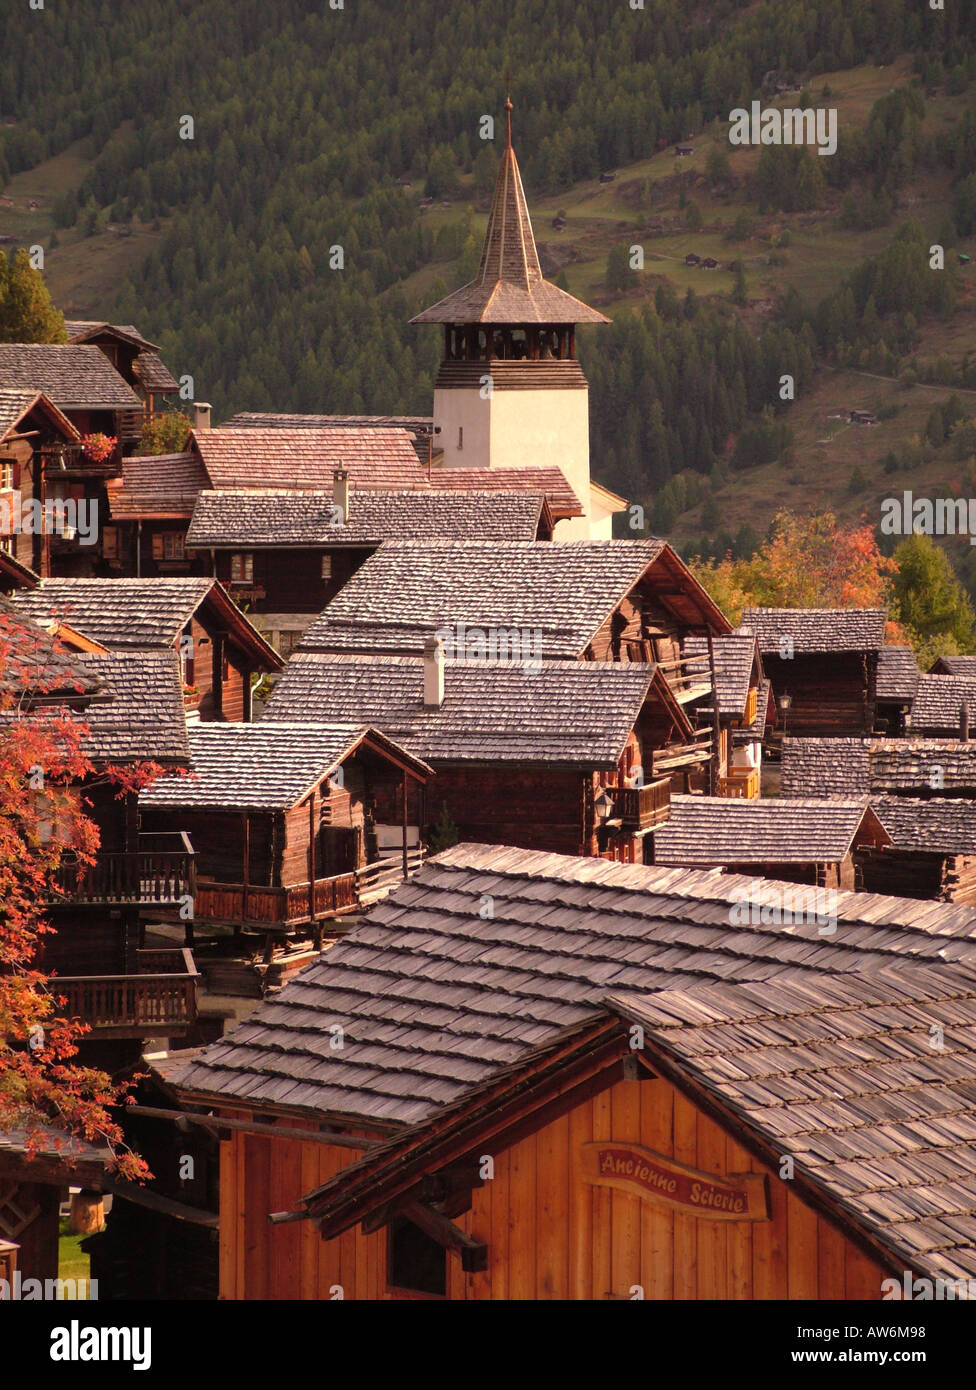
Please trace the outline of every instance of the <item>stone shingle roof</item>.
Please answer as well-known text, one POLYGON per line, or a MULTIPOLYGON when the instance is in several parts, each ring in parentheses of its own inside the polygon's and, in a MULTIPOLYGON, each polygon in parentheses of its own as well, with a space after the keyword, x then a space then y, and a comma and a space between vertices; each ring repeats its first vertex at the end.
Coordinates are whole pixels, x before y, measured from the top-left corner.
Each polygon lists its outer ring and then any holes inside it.
POLYGON ((756 863, 838 863, 845 858, 866 816, 873 826, 873 819, 865 800, 734 799, 680 794, 671 798, 669 819, 655 831, 654 848, 655 864, 697 866, 756 863))
POLYGON ((791 637, 796 654, 807 654, 878 651, 883 647, 887 614, 884 609, 802 609, 750 607, 743 610, 741 627, 756 632, 761 652, 779 655, 782 640, 791 637))
MULTIPOLYGON (((789 972, 794 981, 821 982, 828 971, 859 975, 902 959, 965 964, 976 960, 976 909, 843 892, 836 896, 838 931, 821 936, 815 923, 731 925, 730 906, 756 891, 751 878, 708 870, 655 868, 464 843, 437 856, 372 910, 366 920, 229 1033, 207 1047, 172 1078, 182 1090, 255 1105, 284 1105, 319 1115, 352 1116, 393 1125, 418 1124, 574 1027, 602 1015, 606 994, 671 990, 730 980, 763 981, 763 989, 789 972), (334 1024, 345 1029, 346 1046, 338 1052, 325 1045, 334 1024)), ((781 903, 783 884, 762 882, 758 897, 781 903)))
POLYGON ((914 700, 920 674, 912 648, 908 646, 883 646, 879 653, 877 681, 877 699, 885 701, 896 701, 910 704, 914 700))
POLYGON ((209 485, 196 453, 181 453, 143 457, 130 456, 123 459, 121 477, 106 482, 110 514, 113 521, 171 517, 191 517, 198 493, 209 485))
POLYGON ((413 324, 432 323, 558 324, 610 322, 606 317, 543 278, 516 156, 509 140, 501 159, 479 267, 476 279, 410 320, 413 324))
POLYGON ((976 855, 976 802, 965 798, 934 798, 919 799, 903 796, 876 796, 871 799, 872 808, 891 836, 896 849, 950 855, 976 855))
POLYGON ((863 796, 882 794, 947 790, 976 792, 976 743, 929 739, 813 738, 786 738, 782 750, 781 793, 784 797, 863 796))
MULTIPOLYGON (((716 690, 720 713, 727 718, 741 718, 745 714, 751 678, 755 667, 760 667, 756 638, 752 632, 736 632, 713 638, 713 652, 716 690)), ((701 658, 685 668, 688 673, 700 673, 708 680, 710 675, 707 638, 690 636, 683 642, 683 655, 701 658)))
POLYGON ((911 714, 911 727, 914 733, 921 735, 941 733, 960 730, 960 711, 963 706, 967 708, 970 726, 976 731, 976 677, 945 675, 920 675, 911 714))
POLYGON ((607 1002, 644 1027, 652 1059, 662 1053, 735 1120, 795 1159, 798 1181, 810 1180, 849 1219, 868 1232, 907 1270, 945 1278, 976 1277, 976 976, 969 970, 904 965, 867 976, 827 975, 781 982, 719 984, 647 996, 613 995, 607 1002), (933 1054, 931 1030, 935 1019, 945 1026, 945 1052, 933 1054))
POLYGON ((345 468, 352 488, 423 488, 426 484, 426 470, 422 468, 408 430, 357 428, 321 430, 303 429, 223 429, 193 431, 192 438, 214 489, 278 489, 332 492, 334 470, 345 468))
POLYGON ((83 654, 74 659, 103 682, 115 698, 94 703, 78 717, 89 728, 81 746, 88 757, 98 763, 156 762, 184 766, 189 764, 189 750, 182 694, 183 686, 178 655, 170 651, 116 651, 109 655, 83 654))
POLYGON ((204 491, 197 498, 185 543, 189 548, 374 545, 391 538, 450 538, 535 540, 545 500, 541 493, 514 493, 440 492, 429 489, 421 491, 350 491, 348 513, 339 525, 331 491, 323 493, 204 491))
POLYGON ((376 733, 365 725, 348 722, 305 724, 262 721, 255 723, 204 723, 189 728, 192 773, 188 778, 160 780, 140 795, 140 804, 149 807, 183 807, 225 809, 289 809, 299 803, 326 776, 348 758, 367 735, 376 733))
POLYGON ((50 621, 53 616, 109 648, 130 647, 168 647, 174 644, 194 613, 215 585, 214 579, 178 576, 146 579, 104 579, 88 578, 44 579, 36 588, 10 596, 20 611, 40 622, 50 621))
POLYGON ((586 662, 542 662, 537 671, 510 664, 444 661, 445 698, 442 707, 427 710, 423 704, 423 658, 321 654, 297 652, 289 659, 266 708, 264 722, 279 719, 294 721, 352 720, 372 724, 427 761, 539 761, 614 767, 653 685, 663 680, 652 665, 586 662))
POLYGON ((568 542, 553 544, 502 542, 387 542, 367 560, 303 636, 302 648, 398 652, 420 651, 433 631, 462 622, 473 628, 527 628, 541 631, 544 657, 577 658, 614 608, 666 548, 661 540, 568 542))
POLYGON ((141 408, 142 402, 97 346, 78 344, 26 344, 0 343, 0 387, 41 391, 61 410, 80 409, 132 410, 141 408))

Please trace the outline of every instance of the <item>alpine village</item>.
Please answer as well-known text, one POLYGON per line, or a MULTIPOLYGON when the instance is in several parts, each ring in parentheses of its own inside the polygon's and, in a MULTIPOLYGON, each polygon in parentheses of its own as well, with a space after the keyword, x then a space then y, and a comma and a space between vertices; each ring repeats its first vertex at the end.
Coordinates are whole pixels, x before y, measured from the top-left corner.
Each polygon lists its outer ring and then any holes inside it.
POLYGON ((976 655, 915 650, 890 608, 852 595, 830 607, 735 601, 722 563, 695 565, 653 532, 639 505, 596 481, 601 462, 576 335, 608 331, 609 317, 544 274, 514 145, 511 96, 494 137, 495 182, 475 276, 409 320, 440 356, 426 415, 241 410, 222 420, 182 383, 138 324, 66 319, 55 341, 0 341, 2 757, 0 992, 0 1277, 7 1297, 58 1278, 67 1231, 101 1300, 875 1300, 909 1297, 920 1279, 972 1298, 976 1282, 976 655), (186 427, 170 447, 148 447, 154 430, 179 415, 186 427))

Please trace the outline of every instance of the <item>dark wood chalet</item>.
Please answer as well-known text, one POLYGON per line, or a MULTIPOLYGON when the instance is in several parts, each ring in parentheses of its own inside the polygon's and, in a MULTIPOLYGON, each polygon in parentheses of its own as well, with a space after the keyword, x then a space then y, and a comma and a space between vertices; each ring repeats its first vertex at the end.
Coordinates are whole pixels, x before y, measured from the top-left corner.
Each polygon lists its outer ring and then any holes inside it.
POLYGON ((789 738, 783 742, 781 792, 784 797, 869 797, 873 803, 878 796, 903 796, 919 798, 976 798, 976 741, 860 738, 839 739, 789 738))
POLYGON ((436 642, 424 657, 296 652, 276 686, 262 722, 346 718, 372 723, 432 766, 438 774, 427 795, 427 838, 443 823, 454 826, 463 838, 639 862, 645 837, 666 817, 671 788, 702 787, 711 754, 709 737, 699 737, 660 668, 653 664, 541 661, 537 663, 445 660, 436 642))
POLYGON ((935 797, 923 800, 908 796, 881 796, 872 799, 872 808, 892 838, 891 846, 861 847, 856 857, 865 891, 964 904, 976 904, 976 802, 969 799, 935 797))
POLYGON ((131 325, 116 325, 95 321, 65 321, 69 343, 94 345, 99 348, 123 378, 141 398, 142 409, 131 419, 122 420, 122 439, 139 439, 144 420, 152 417, 167 400, 179 392, 179 384, 161 359, 158 346, 148 341, 131 325))
POLYGON ((756 632, 766 672, 771 682, 784 736, 845 736, 871 733, 875 727, 879 655, 884 643, 887 612, 881 609, 817 609, 745 608, 740 625, 756 632))
POLYGON ((108 520, 102 531, 103 560, 112 576, 144 578, 178 575, 202 575, 209 572, 208 556, 187 554, 184 540, 199 492, 209 485, 201 461, 194 452, 170 455, 134 456, 122 459, 118 476, 106 481, 108 520))
POLYGON ((949 1010, 958 1028, 976 1026, 972 939, 956 907, 933 905, 925 931, 914 927, 918 904, 841 892, 837 936, 776 923, 735 926, 730 911, 750 880, 703 871, 617 865, 498 847, 459 845, 431 861, 362 924, 235 1029, 169 1074, 186 1107, 226 1125, 220 1153, 220 1297, 230 1299, 620 1300, 880 1299, 888 1277, 901 1289, 903 1272, 963 1279, 976 1276, 976 1180, 959 1138, 976 1127, 976 1072, 969 1051, 957 1050, 951 1077, 932 1065, 928 1019, 949 1010), (795 1165, 789 1182, 782 1178, 783 1129, 790 1132, 795 1165), (943 1221, 945 1184, 951 1180, 953 1222, 943 1221), (356 1044, 329 1048, 336 1025, 356 1044), (939 955, 950 943, 963 970, 939 955), (906 1010, 925 1024, 906 1029, 906 1010))
POLYGON ((737 801, 730 806, 722 797, 678 796, 671 798, 670 816, 653 837, 654 863, 671 866, 721 866, 729 872, 747 874, 834 889, 858 889, 862 887, 857 851, 888 847, 892 838, 873 809, 862 800, 809 800, 768 798, 737 801))
POLYGON ((876 710, 876 732, 899 737, 907 732, 918 687, 920 673, 912 648, 908 646, 886 645, 879 651, 876 710))
POLYGON ((276 935, 312 935, 320 945, 324 924, 359 908, 417 869, 424 851, 418 828, 425 824, 423 793, 431 768, 384 735, 363 723, 283 723, 264 720, 254 724, 206 724, 189 729, 193 771, 189 778, 153 784, 139 799, 146 829, 170 834, 176 826, 188 829, 196 852, 197 888, 186 940, 191 944, 193 926, 225 925, 266 935, 269 954, 276 935))
POLYGON ((909 717, 910 730, 912 738, 968 738, 971 730, 976 735, 976 677, 971 676, 932 674, 920 675, 909 717))
POLYGON ((338 472, 330 492, 203 491, 199 494, 185 541, 187 556, 204 559, 204 566, 257 613, 274 634, 279 651, 290 651, 307 627, 380 544, 389 539, 413 538, 551 541, 554 521, 544 493, 433 489, 386 491, 352 489, 346 472, 338 472))
POLYGON ((252 685, 256 675, 280 671, 283 662, 216 580, 203 577, 173 576, 154 579, 52 579, 11 596, 19 611, 37 623, 67 625, 111 651, 157 650, 175 652, 181 662, 187 719, 249 722, 252 716, 252 685))

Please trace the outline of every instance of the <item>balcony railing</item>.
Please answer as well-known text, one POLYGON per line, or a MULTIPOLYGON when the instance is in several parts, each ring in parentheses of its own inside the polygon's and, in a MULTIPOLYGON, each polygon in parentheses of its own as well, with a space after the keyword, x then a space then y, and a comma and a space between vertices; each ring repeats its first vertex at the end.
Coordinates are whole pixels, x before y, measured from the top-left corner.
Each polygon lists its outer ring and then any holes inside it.
POLYGON ((80 444, 67 444, 52 450, 43 450, 41 454, 45 476, 49 479, 61 476, 82 474, 103 477, 113 477, 121 472, 121 451, 118 443, 104 460, 96 461, 87 455, 80 444))
POLYGON ((725 797, 741 799, 752 799, 760 796, 761 775, 760 770, 756 769, 730 769, 727 775, 718 779, 718 795, 725 797))
MULTIPOLYGON (((354 911, 383 897, 404 878, 402 856, 398 855, 344 874, 315 879, 313 895, 308 882, 285 887, 200 881, 194 898, 194 921, 269 927, 275 929, 290 929, 317 920, 338 916, 354 911)), ((415 849, 408 853, 407 877, 418 870, 423 860, 423 849, 415 849)))
POLYGON ((195 894, 195 856, 188 838, 183 832, 140 836, 139 851, 99 853, 94 864, 88 865, 67 857, 63 858, 55 874, 50 900, 56 902, 100 904, 142 904, 156 906, 176 906, 195 894), (168 841, 172 848, 163 847, 163 841, 168 841))
POLYGON ((183 948, 168 950, 144 950, 138 952, 138 974, 110 976, 54 976, 51 981, 52 992, 65 996, 64 1014, 87 1022, 98 1036, 151 1036, 158 1033, 172 1036, 185 1033, 195 1020, 197 971, 190 950, 183 948))
POLYGON ((669 778, 663 778, 639 787, 628 787, 613 783, 608 785, 606 789, 613 801, 614 816, 622 821, 622 828, 636 831, 651 829, 667 820, 670 813, 670 799, 671 783, 669 778))

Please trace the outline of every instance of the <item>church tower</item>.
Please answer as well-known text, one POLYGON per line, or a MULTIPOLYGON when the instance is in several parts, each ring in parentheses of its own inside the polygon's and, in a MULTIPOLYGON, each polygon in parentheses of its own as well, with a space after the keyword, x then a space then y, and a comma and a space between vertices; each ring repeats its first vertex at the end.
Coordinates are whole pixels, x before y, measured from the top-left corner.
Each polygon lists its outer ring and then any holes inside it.
POLYGON ((511 99, 505 101, 507 136, 494 194, 477 278, 410 320, 415 324, 438 323, 444 325, 444 354, 435 383, 433 414, 445 467, 485 468, 559 465, 580 501, 585 516, 560 522, 555 539, 578 539, 609 535, 614 496, 599 488, 591 495, 589 458, 588 385, 576 356, 575 327, 582 323, 609 323, 606 317, 543 278, 511 135, 511 99))

